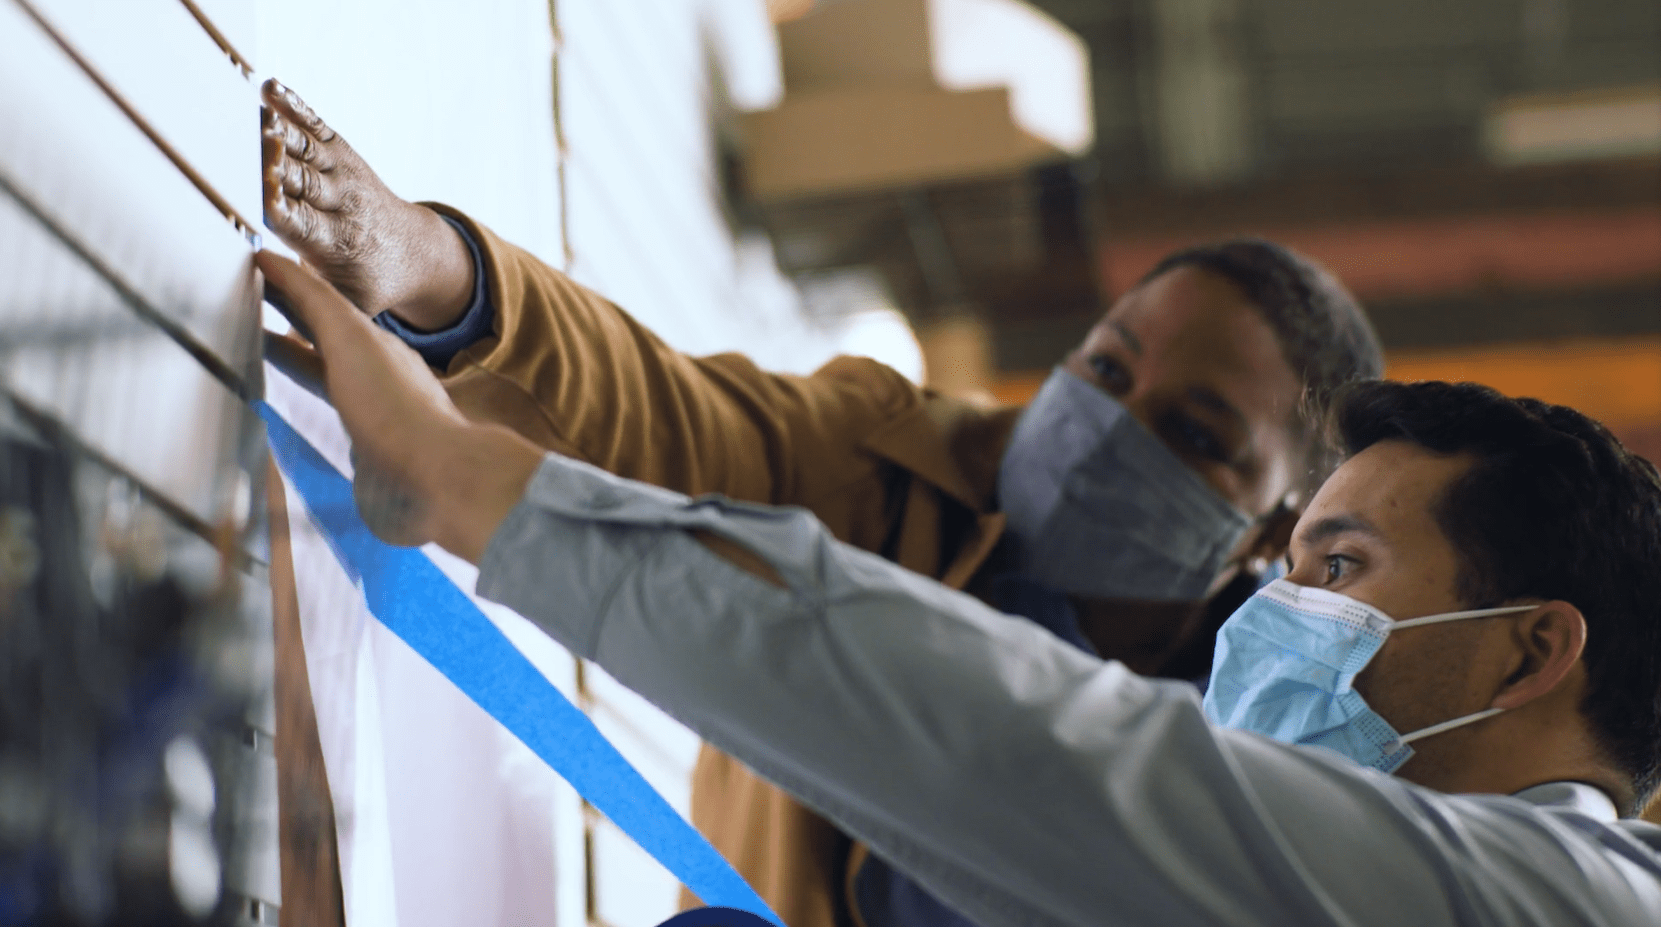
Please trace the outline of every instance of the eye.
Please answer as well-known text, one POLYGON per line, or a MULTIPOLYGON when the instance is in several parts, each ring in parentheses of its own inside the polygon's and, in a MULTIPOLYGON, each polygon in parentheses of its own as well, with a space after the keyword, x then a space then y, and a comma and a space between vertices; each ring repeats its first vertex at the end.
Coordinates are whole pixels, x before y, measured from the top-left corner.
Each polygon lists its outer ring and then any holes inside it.
POLYGON ((1092 356, 1087 362, 1108 393, 1118 396, 1122 396, 1130 392, 1134 382, 1128 369, 1113 357, 1104 354, 1092 356))
POLYGON ((1161 430, 1168 443, 1181 454, 1190 455, 1225 464, 1231 459, 1231 454, 1213 430, 1190 416, 1174 411, 1163 420, 1161 430))
POLYGON ((1323 558, 1326 568, 1325 582, 1329 584, 1337 582, 1348 577, 1355 567, 1359 565, 1359 561, 1354 558, 1339 554, 1330 554, 1323 558))

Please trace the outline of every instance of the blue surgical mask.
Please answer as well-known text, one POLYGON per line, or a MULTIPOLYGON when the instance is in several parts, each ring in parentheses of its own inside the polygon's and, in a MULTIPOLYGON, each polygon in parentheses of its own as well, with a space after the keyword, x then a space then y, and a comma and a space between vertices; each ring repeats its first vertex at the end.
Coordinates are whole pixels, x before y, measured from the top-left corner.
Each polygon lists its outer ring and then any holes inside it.
POLYGON ((1502 709, 1486 709, 1403 735, 1369 707, 1353 686, 1356 676, 1368 665, 1391 633, 1422 625, 1524 612, 1537 607, 1530 605, 1460 611, 1395 622, 1381 611, 1348 596, 1279 579, 1262 588, 1224 623, 1217 636, 1213 667, 1203 706, 1207 718, 1218 726, 1253 731, 1284 743, 1323 746, 1365 765, 1391 774, 1413 755, 1412 742, 1498 714, 1502 709))
POLYGON ((1193 602, 1203 598, 1252 520, 1231 505, 1110 396, 1062 368, 1056 368, 1019 419, 1001 463, 997 490, 1022 575, 1064 592, 1088 597, 1193 602))

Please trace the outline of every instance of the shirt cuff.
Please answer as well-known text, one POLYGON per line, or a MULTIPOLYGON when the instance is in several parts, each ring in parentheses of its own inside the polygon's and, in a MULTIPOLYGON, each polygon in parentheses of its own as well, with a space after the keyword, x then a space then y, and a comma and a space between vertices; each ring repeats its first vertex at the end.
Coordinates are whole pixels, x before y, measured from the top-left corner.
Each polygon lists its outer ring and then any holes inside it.
POLYGON ((489 297, 486 272, 481 250, 477 242, 463 224, 449 216, 439 214, 461 236, 470 253, 474 272, 474 286, 472 298, 466 310, 453 326, 434 332, 423 332, 408 326, 387 311, 374 317, 374 322, 396 336, 420 355, 429 366, 444 371, 455 356, 468 347, 494 333, 495 308, 489 297))

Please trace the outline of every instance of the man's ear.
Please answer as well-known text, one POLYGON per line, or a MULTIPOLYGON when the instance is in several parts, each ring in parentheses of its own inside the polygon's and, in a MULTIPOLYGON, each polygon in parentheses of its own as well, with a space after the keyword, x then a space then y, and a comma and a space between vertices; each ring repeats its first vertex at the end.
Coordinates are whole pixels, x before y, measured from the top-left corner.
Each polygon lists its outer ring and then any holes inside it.
POLYGON ((1580 658, 1585 647, 1586 625, 1582 614, 1573 604, 1553 600, 1517 617, 1513 624, 1512 642, 1516 649, 1508 667, 1509 672, 1491 704, 1492 708, 1509 709, 1520 707, 1554 690, 1580 658))

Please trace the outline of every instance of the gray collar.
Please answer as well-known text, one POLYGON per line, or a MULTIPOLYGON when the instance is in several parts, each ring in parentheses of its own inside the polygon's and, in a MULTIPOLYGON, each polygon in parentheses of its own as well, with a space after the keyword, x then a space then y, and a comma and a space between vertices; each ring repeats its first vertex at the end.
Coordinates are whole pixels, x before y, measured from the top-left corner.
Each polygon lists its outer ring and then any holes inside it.
POLYGON ((1556 781, 1533 786, 1515 793, 1515 797, 1540 807, 1575 812, 1605 823, 1613 823, 1619 816, 1614 802, 1603 790, 1589 784, 1573 781, 1556 781))

